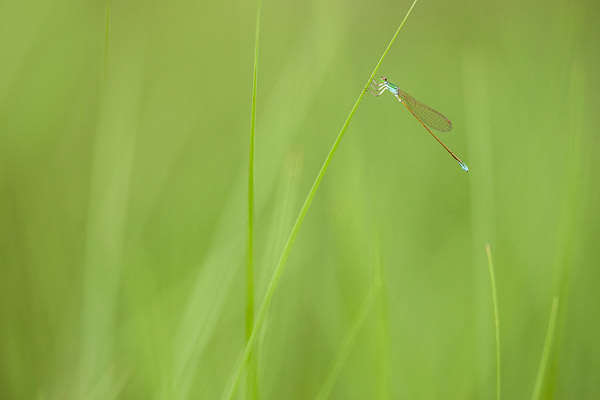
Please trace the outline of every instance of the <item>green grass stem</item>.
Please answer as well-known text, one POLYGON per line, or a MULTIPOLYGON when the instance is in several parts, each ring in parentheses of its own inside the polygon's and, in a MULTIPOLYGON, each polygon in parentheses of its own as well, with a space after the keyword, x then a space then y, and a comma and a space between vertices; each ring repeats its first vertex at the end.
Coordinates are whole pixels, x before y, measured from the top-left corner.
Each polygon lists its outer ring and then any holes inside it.
POLYGON ((486 244, 486 250, 487 256, 490 275, 492 294, 494 314, 495 326, 496 357, 496 399, 500 400, 501 396, 501 369, 500 348, 499 325, 499 320, 498 305, 495 278, 492 260, 491 252, 489 244, 486 244))
POLYGON ((104 59, 104 73, 105 81, 107 80, 108 76, 109 51, 109 38, 110 16, 110 0, 107 0, 106 5, 106 11, 105 32, 105 36, 104 59))
POLYGON ((334 361, 318 394, 314 399, 321 400, 329 399, 331 393, 343 367, 345 364, 356 340, 356 337, 361 327, 363 327, 373 307, 377 295, 381 286, 380 276, 377 276, 365 298, 362 303, 356 318, 351 328, 349 329, 341 343, 334 361))
POLYGON ((578 266, 577 258, 578 254, 577 248, 581 222, 586 219, 582 213, 586 213, 585 208, 581 206, 586 191, 584 182, 590 182, 589 172, 595 168, 590 165, 590 160, 595 157, 592 153, 585 150, 585 141, 586 101, 588 97, 589 79, 580 59, 575 59, 571 66, 569 87, 566 98, 567 134, 568 138, 562 190, 563 205, 558 226, 560 235, 557 243, 561 244, 557 257, 557 290, 560 301, 553 334, 556 346, 552 352, 547 355, 548 359, 544 374, 544 391, 538 395, 548 398, 553 398, 559 378, 559 369, 562 357, 569 357, 563 353, 564 343, 563 336, 568 328, 565 324, 569 307, 570 292, 573 288, 572 273, 578 266))
POLYGON ((377 274, 380 284, 379 297, 378 301, 379 309, 379 341, 380 373, 379 375, 381 380, 379 384, 380 396, 381 399, 389 399, 391 390, 390 386, 391 378, 391 348, 390 327, 387 282, 386 278, 387 276, 386 265, 380 248, 377 235, 375 235, 377 242, 377 274))
MULTIPOLYGON (((490 95, 489 63, 485 51, 478 49, 470 49, 462 52, 463 88, 465 111, 465 120, 462 128, 466 134, 469 163, 474 174, 469 176, 470 196, 469 210, 471 217, 471 240, 473 252, 472 258, 474 265, 483 265, 487 262, 485 252, 481 252, 487 243, 494 243, 496 234, 496 207, 494 163, 493 125, 491 116, 490 95)), ((491 345, 491 326, 478 324, 476 332, 475 350, 477 355, 475 361, 476 381, 476 393, 486 393, 488 378, 486 373, 489 361, 488 351, 491 345)), ((489 287, 479 284, 488 278, 489 271, 479 267, 474 278, 477 285, 474 289, 473 311, 477 321, 485 321, 489 316, 489 287)))
POLYGON ((371 81, 375 76, 383 60, 387 54, 404 24, 418 0, 414 1, 396 31, 365 84, 340 131, 321 168, 305 200, 286 243, 284 249, 267 288, 266 293, 256 315, 252 331, 247 343, 241 362, 239 362, 236 368, 231 386, 225 398, 231 399, 236 391, 244 366, 246 365, 254 347, 258 333, 262 326, 267 311, 269 307, 274 293, 279 281, 290 252, 302 224, 319 186, 338 147, 371 81))
MULTIPOLYGON (((258 0, 257 5, 255 40, 252 99, 251 114, 250 140, 248 174, 248 217, 247 250, 246 266, 247 288, 246 325, 246 342, 250 340, 254 323, 254 256, 253 251, 254 245, 253 241, 254 201, 254 180, 256 113, 257 77, 259 49, 260 17, 262 0, 258 0)), ((247 388, 247 398, 258 399, 257 364, 256 356, 251 356, 248 361, 247 388)))
POLYGON ((559 300, 558 296, 555 296, 553 300, 550 318, 547 331, 544 348, 536 380, 532 397, 532 400, 536 400, 539 399, 545 374, 549 358, 550 350, 551 350, 555 327, 559 300))

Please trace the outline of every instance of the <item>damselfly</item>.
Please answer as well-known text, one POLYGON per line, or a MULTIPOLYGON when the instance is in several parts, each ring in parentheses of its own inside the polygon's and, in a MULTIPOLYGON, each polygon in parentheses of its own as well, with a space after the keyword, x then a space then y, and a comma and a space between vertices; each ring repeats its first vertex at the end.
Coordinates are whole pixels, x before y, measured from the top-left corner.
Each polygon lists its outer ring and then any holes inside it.
POLYGON ((420 102, 407 93, 399 89, 398 86, 388 81, 386 77, 382 75, 380 84, 373 80, 368 90, 377 97, 378 97, 388 89, 412 114, 425 128, 450 154, 459 164, 464 171, 468 172, 469 170, 466 164, 451 151, 428 127, 441 132, 448 132, 452 130, 452 123, 445 116, 426 105, 420 102))

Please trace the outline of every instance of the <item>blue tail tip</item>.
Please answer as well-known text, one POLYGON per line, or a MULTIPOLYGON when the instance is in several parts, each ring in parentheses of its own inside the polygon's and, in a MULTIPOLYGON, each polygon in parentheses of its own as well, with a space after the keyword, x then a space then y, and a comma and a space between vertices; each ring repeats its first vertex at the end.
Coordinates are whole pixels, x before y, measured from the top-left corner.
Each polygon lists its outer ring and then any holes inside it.
POLYGON ((469 172, 469 168, 468 167, 465 163, 461 162, 459 162, 459 163, 461 167, 465 172, 469 172))

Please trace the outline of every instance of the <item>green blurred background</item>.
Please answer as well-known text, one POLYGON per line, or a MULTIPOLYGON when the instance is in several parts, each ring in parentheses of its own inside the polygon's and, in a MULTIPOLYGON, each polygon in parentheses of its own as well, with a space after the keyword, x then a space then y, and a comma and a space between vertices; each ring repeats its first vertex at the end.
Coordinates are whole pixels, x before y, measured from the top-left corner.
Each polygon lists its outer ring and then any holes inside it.
MULTIPOLYGON (((490 243, 496 273, 499 304, 503 398, 530 399, 542 355, 553 296, 560 296, 559 314, 541 398, 600 399, 600 290, 600 205, 598 147, 600 5, 595 1, 419 1, 378 72, 450 118, 455 130, 439 137, 472 169, 466 174, 392 96, 364 97, 321 185, 291 253, 259 340, 257 377, 260 399, 311 399, 329 386, 334 399, 492 399, 495 392, 494 320, 485 244, 490 243)), ((247 175, 256 4, 251 1, 112 1, 106 22, 106 3, 66 0, 0 1, 0 397, 4 399, 126 399, 219 398, 226 391, 245 345, 245 258, 247 175)), ((406 1, 264 1, 261 23, 256 142, 256 305, 260 303, 293 223, 324 158, 375 65, 412 2, 406 1)), ((245 398, 243 383, 235 396, 245 398)))

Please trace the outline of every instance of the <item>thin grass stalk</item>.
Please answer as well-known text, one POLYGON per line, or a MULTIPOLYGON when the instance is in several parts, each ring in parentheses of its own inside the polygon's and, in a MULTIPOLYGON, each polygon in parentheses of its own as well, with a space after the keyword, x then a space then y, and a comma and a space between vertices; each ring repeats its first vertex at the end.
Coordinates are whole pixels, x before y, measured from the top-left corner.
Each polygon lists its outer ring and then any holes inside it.
POLYGON ((496 399, 500 400, 501 396, 501 368, 500 349, 499 326, 499 318, 497 296, 495 278, 490 247, 490 245, 486 243, 486 250, 489 268, 492 292, 493 306, 494 311, 495 331, 496 353, 496 399))
POLYGON ((371 81, 375 76, 381 64, 399 33, 404 24, 418 0, 414 1, 405 16, 376 65, 372 73, 366 82, 340 131, 321 168, 305 200, 287 241, 281 256, 270 281, 264 298, 256 315, 251 335, 246 344, 245 350, 241 360, 238 364, 233 377, 233 381, 225 398, 232 399, 239 383, 242 372, 250 357, 259 331, 262 326, 267 310, 270 305, 272 298, 279 281, 293 244, 319 186, 332 159, 353 117, 356 110, 368 88, 371 81))
POLYGON ((109 54, 109 38, 110 16, 110 0, 107 0, 106 5, 106 12, 105 29, 105 33, 104 56, 104 74, 105 82, 107 81, 108 77, 109 54))
POLYGON ((345 364, 356 341, 356 338, 360 330, 364 325, 373 307, 373 305, 380 291, 381 285, 380 277, 377 275, 369 291, 365 297, 358 312, 355 320, 352 326, 347 332, 338 349, 335 359, 319 392, 315 398, 317 400, 325 400, 329 398, 337 380, 345 364))
MULTIPOLYGON (((250 140, 248 174, 248 217, 247 250, 246 267, 247 289, 246 326, 246 342, 249 342, 252 334, 252 330, 254 323, 254 254, 253 230, 254 216, 254 179, 256 115, 257 79, 259 48, 260 16, 262 0, 258 0, 257 5, 254 61, 251 117, 250 140)), ((258 399, 258 387, 257 372, 258 368, 255 350, 250 356, 248 360, 247 387, 247 398, 254 399, 258 399)))
POLYGON ((386 265, 381 252, 377 235, 375 235, 377 242, 377 277, 380 283, 379 298, 379 323, 380 337, 379 339, 381 371, 380 394, 380 399, 389 399, 391 391, 390 384, 391 370, 390 372, 391 362, 389 307, 388 302, 387 279, 386 265))
POLYGON ((550 351, 552 347, 552 343, 554 334, 554 329, 556 324, 556 320, 559 300, 558 296, 555 296, 553 300, 550 318, 547 331, 544 348, 536 380, 532 397, 532 400, 537 400, 539 399, 546 370, 549 358, 550 351))

